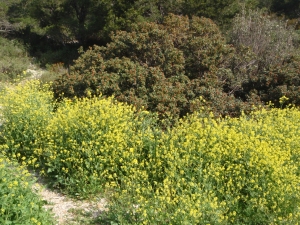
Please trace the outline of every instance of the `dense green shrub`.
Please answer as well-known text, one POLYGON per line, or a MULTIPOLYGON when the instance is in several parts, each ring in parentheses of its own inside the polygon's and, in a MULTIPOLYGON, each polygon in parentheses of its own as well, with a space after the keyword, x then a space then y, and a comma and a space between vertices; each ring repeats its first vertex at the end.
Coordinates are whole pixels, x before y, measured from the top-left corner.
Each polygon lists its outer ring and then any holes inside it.
POLYGON ((104 97, 114 95, 117 100, 133 104, 139 109, 143 107, 148 110, 159 114, 161 118, 168 117, 181 117, 202 107, 213 111, 216 116, 239 116, 241 111, 250 112, 253 105, 263 105, 271 100, 277 107, 281 106, 277 100, 285 94, 289 99, 289 103, 299 104, 298 83, 300 58, 297 53, 296 33, 281 22, 272 20, 260 11, 243 12, 235 17, 230 35, 232 45, 227 45, 217 26, 210 19, 195 17, 191 19, 181 16, 169 15, 161 25, 153 23, 144 23, 134 24, 129 31, 118 31, 111 36, 112 40, 106 47, 95 46, 80 54, 69 74, 61 76, 54 84, 55 94, 57 98, 63 93, 65 97, 79 97, 103 93, 104 97), (200 96, 204 97, 207 102, 199 101, 200 96))
POLYGON ((119 31, 111 36, 112 41, 105 47, 95 46, 82 53, 76 61, 69 74, 64 75, 55 82, 54 89, 57 98, 62 94, 66 97, 79 97, 101 93, 105 96, 114 95, 117 100, 133 104, 139 109, 143 107, 148 110, 158 112, 161 117, 171 116, 176 117, 185 115, 198 109, 203 104, 197 99, 203 95, 207 101, 205 107, 210 107, 214 109, 216 114, 231 113, 237 116, 244 103, 232 97, 230 93, 223 90, 225 84, 232 76, 227 68, 233 49, 227 45, 218 28, 210 19, 195 17, 191 19, 181 16, 170 15, 164 19, 164 23, 160 25, 153 23, 141 23, 133 25, 130 31, 119 31))
POLYGON ((28 171, 18 165, 18 163, 10 161, 4 156, 0 155, 0 224, 7 224, 38 225, 55 225, 52 215, 43 208, 44 203, 37 194, 33 192, 33 179, 28 171))

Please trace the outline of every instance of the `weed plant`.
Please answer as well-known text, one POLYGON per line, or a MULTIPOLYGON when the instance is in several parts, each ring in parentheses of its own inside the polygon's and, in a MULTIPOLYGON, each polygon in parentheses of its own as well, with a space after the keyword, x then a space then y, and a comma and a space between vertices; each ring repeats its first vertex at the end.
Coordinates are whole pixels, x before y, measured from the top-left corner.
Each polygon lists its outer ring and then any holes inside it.
POLYGON ((55 224, 52 215, 43 208, 44 203, 37 194, 33 192, 32 186, 34 181, 28 171, 21 167, 15 162, 11 161, 2 155, 0 157, 0 224, 6 225, 10 224, 15 225, 19 224, 26 225, 50 225, 55 224))
MULTIPOLYGON (((2 91, 0 102, 3 108, 2 149, 8 156, 17 158, 22 164, 38 169, 40 174, 50 178, 67 193, 80 197, 87 197, 100 192, 106 192, 109 203, 109 211, 101 215, 99 221, 105 224, 253 224, 298 224, 300 220, 300 187, 299 183, 300 165, 300 129, 298 125, 300 121, 300 110, 292 106, 285 109, 258 109, 249 115, 243 115, 239 118, 214 119, 212 115, 206 116, 201 112, 196 112, 177 122, 172 128, 162 131, 156 124, 156 116, 146 111, 136 111, 133 107, 117 102, 112 98, 101 98, 91 97, 63 101, 55 106, 52 100, 52 93, 47 86, 41 87, 37 80, 2 91)), ((284 105, 285 97, 279 101, 284 105)))
POLYGON ((45 85, 41 89, 39 81, 31 81, 24 84, 19 84, 13 87, 8 87, 3 90, 1 98, 1 102, 2 108, 1 112, 3 116, 2 119, 3 126, 1 128, 1 141, 7 145, 4 145, 10 149, 10 156, 17 156, 18 159, 28 163, 35 168, 39 167, 38 159, 34 157, 35 152, 39 151, 40 144, 38 139, 46 128, 48 123, 52 116, 54 108, 53 99, 53 95, 49 89, 49 86, 45 85))
POLYGON ((255 112, 250 116, 243 116, 237 119, 228 118, 224 120, 217 120, 210 118, 204 118, 196 113, 181 121, 168 133, 163 134, 157 146, 153 141, 152 145, 156 147, 155 155, 148 153, 148 165, 141 164, 133 177, 128 178, 127 186, 115 194, 113 203, 105 219, 116 223, 127 224, 296 224, 300 221, 299 202, 299 143, 300 130, 298 125, 300 118, 300 111, 295 108, 281 110, 275 108, 270 111, 263 110, 255 112), (152 174, 156 174, 154 180, 152 174))

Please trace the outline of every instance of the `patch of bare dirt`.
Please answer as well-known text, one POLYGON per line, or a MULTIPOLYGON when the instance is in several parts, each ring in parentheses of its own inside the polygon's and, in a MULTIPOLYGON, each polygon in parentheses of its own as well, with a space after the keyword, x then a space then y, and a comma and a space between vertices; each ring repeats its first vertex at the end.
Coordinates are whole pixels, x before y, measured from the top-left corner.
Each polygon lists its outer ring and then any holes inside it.
POLYGON ((38 69, 32 68, 34 69, 28 69, 27 68, 26 73, 30 73, 32 75, 28 78, 31 79, 37 79, 41 77, 45 71, 41 70, 42 69, 38 69))
POLYGON ((69 221, 73 220, 76 215, 74 215, 74 211, 82 210, 90 214, 94 219, 98 217, 102 212, 107 210, 107 201, 103 198, 93 201, 85 201, 73 200, 62 194, 47 188, 42 184, 38 181, 33 187, 36 192, 41 196, 42 200, 46 201, 48 203, 44 207, 47 209, 52 211, 57 221, 57 225, 62 225, 69 221))

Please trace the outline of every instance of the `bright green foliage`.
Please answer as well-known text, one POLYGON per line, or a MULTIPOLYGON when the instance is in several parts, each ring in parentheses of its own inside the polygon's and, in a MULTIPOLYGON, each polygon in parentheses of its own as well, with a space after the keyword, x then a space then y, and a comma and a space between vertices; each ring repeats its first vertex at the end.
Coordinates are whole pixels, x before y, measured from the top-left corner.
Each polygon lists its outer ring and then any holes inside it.
MULTIPOLYGON (((224 81, 227 77, 226 63, 230 59, 233 49, 227 45, 218 28, 210 19, 196 17, 190 18, 170 14, 161 25, 153 23, 140 23, 132 25, 130 31, 118 31, 111 36, 112 41, 105 47, 95 46, 82 53, 76 61, 69 74, 64 75, 54 83, 54 90, 57 98, 63 93, 65 97, 83 97, 89 90, 93 94, 101 93, 106 96, 114 95, 117 100, 135 105, 139 110, 142 106, 149 111, 158 112, 161 117, 170 116, 175 117, 182 116, 200 107, 200 103, 197 99, 203 94, 211 107, 215 99, 219 99, 218 103, 228 111, 240 111, 234 109, 239 107, 237 101, 231 96, 223 92, 224 81)), ((217 114, 221 114, 221 108, 215 106, 217 114)))
POLYGON ((53 219, 51 215, 43 208, 43 203, 36 193, 33 193, 33 180, 31 176, 28 171, 21 167, 16 163, 9 160, 1 154, 0 159, 0 223, 4 225, 4 224, 41 225, 51 225, 55 224, 53 219))
MULTIPOLYGON (((112 98, 103 99, 94 97, 73 100, 63 100, 53 112, 48 89, 39 89, 39 83, 29 83, 24 86, 12 87, 1 95, 2 114, 4 120, 2 134, 5 139, 1 147, 7 154, 30 166, 39 164, 39 172, 53 179, 69 194, 85 197, 100 191, 107 191, 110 210, 106 213, 102 214, 100 220, 112 224, 216 224, 297 224, 300 220, 300 188, 299 183, 300 169, 300 130, 298 125, 300 121, 300 112, 298 108, 274 109, 269 110, 257 109, 250 116, 243 115, 239 118, 213 119, 213 115, 206 117, 199 111, 177 122, 172 129, 162 131, 155 123, 155 117, 146 111, 135 112, 133 108, 122 103, 118 103, 112 98), (21 121, 25 126, 14 126, 14 133, 23 133, 24 128, 36 123, 36 130, 28 129, 24 133, 23 145, 13 145, 13 132, 8 128, 21 121), (31 117, 21 113, 21 108, 27 109, 28 99, 33 99, 31 117), (32 133, 36 137, 32 143, 32 133), (34 97, 26 93, 35 93, 34 97), (43 129, 39 128, 40 123, 43 129)), ((288 100, 284 95, 280 100, 281 105, 288 100)))

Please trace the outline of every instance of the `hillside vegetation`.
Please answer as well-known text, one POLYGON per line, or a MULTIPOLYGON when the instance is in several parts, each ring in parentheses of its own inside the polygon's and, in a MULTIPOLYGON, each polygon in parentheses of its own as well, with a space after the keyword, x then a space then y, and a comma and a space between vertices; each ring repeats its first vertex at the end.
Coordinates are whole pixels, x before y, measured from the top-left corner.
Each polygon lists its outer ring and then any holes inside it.
MULTIPOLYGON (((299 159, 300 155, 299 128, 300 110, 291 106, 285 109, 257 109, 248 116, 242 115, 238 118, 214 119, 212 114, 209 118, 198 111, 177 122, 172 128, 164 131, 158 126, 156 117, 147 111, 136 111, 134 107, 118 102, 112 98, 85 98, 72 101, 65 99, 59 103, 53 102, 53 93, 45 86, 41 87, 39 82, 33 81, 3 91, 1 95, 2 112, 4 121, 1 132, 2 139, 1 152, 7 157, 15 159, 49 179, 54 187, 59 188, 65 193, 81 199, 104 193, 109 202, 109 211, 100 215, 98 220, 106 224, 264 224, 295 224, 300 221, 299 159)), ((283 97, 279 100, 283 105, 288 98, 283 97)), ((7 179, 2 178, 1 182, 5 184, 7 179)))
POLYGON ((42 207, 46 204, 34 191, 34 182, 28 170, 43 178, 48 185, 77 200, 105 197, 108 210, 85 220, 92 224, 214 224, 219 225, 242 224, 247 225, 300 224, 300 126, 300 45, 299 20, 300 2, 296 0, 242 0, 185 0, 148 1, 66 0, 8 0, 0 2, 0 169, 0 224, 55 224, 53 216, 42 207), (21 79, 36 70, 44 71, 39 80, 21 79))

